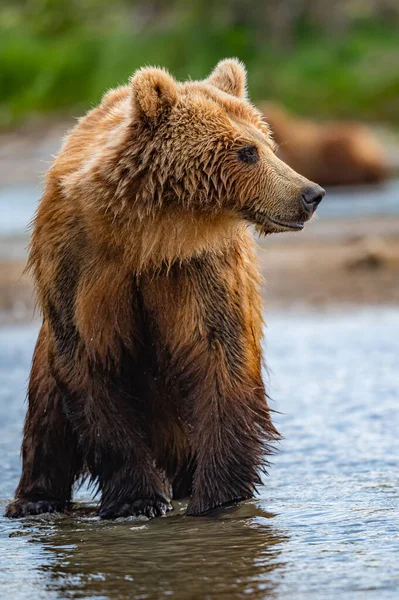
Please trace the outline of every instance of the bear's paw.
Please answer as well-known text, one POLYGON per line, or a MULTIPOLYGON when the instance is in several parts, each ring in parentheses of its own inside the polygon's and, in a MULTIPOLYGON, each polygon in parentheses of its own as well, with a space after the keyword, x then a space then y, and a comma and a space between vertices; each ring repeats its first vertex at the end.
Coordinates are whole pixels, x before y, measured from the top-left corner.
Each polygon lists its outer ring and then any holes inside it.
POLYGON ((99 511, 99 516, 103 519, 114 519, 122 517, 137 516, 143 516, 149 518, 159 517, 165 515, 168 511, 173 510, 171 503, 163 499, 139 499, 129 502, 119 502, 109 506, 101 507, 99 511))
POLYGON ((6 509, 5 517, 12 518, 21 518, 34 515, 38 515, 48 513, 56 513, 63 512, 65 508, 65 503, 55 500, 38 500, 34 501, 26 499, 19 499, 9 504, 6 509))

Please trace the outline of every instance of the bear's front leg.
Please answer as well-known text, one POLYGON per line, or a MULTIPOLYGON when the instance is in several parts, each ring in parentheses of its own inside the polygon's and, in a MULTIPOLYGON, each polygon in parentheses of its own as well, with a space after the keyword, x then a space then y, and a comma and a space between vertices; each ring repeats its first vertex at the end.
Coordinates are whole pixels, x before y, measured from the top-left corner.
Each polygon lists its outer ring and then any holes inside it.
POLYGON ((141 407, 140 402, 135 392, 135 381, 137 377, 137 365, 128 357, 124 357, 125 364, 113 365, 102 365, 99 360, 93 365, 91 357, 86 354, 85 348, 81 342, 72 362, 57 356, 53 364, 53 372, 62 391, 65 412, 78 439, 85 466, 93 482, 98 484, 101 497, 99 516, 105 519, 114 519, 119 517, 138 516, 154 517, 163 515, 172 508, 169 499, 168 484, 157 469, 142 426, 141 407))
POLYGON ((154 463, 154 458, 149 448, 134 405, 135 401, 131 394, 120 385, 107 384, 107 379, 97 370, 86 383, 85 391, 66 394, 64 400, 83 449, 85 460, 93 480, 97 482, 101 493, 99 516, 104 519, 114 519, 119 517, 138 516, 154 517, 164 515, 167 511, 172 509, 167 488, 168 484, 164 482, 154 463))
POLYGON ((168 275, 149 281, 145 290, 145 301, 157 323, 157 330, 162 340, 161 348, 166 347, 164 370, 173 386, 177 383, 181 399, 180 413, 190 431, 190 443, 195 469, 191 486, 192 494, 187 511, 188 515, 199 515, 221 505, 252 497, 260 481, 260 472, 266 467, 273 442, 280 437, 271 420, 261 373, 261 346, 262 324, 258 279, 249 246, 247 257, 243 257, 243 242, 226 250, 223 256, 207 255, 171 269, 168 275))
POLYGON ((245 376, 235 377, 227 368, 224 349, 209 348, 208 374, 203 376, 206 383, 206 390, 201 390, 201 396, 196 395, 193 423, 194 428, 191 441, 193 452, 196 457, 196 468, 193 484, 193 492, 187 511, 187 515, 200 515, 220 506, 241 500, 251 498, 256 490, 256 485, 261 483, 260 472, 267 464, 267 455, 271 452, 270 443, 279 437, 271 422, 261 379, 245 379, 245 376))
MULTIPOLYGON (((109 436, 102 436, 101 443, 96 442, 96 456, 90 459, 91 464, 90 469, 93 476, 97 478, 101 492, 101 501, 99 509, 99 516, 104 519, 114 519, 119 517, 138 516, 144 516, 149 518, 161 516, 172 509, 169 497, 168 482, 164 482, 162 477, 155 466, 153 457, 142 434, 138 420, 130 418, 128 427, 122 421, 118 425, 114 420, 109 436)), ((122 411, 121 420, 126 420, 127 413, 126 406, 122 411)))
POLYGON ((261 348, 262 322, 256 272, 251 272, 251 263, 241 259, 240 254, 236 252, 215 264, 203 263, 191 277, 197 299, 196 318, 196 333, 198 344, 191 354, 193 360, 190 366, 192 384, 189 403, 193 408, 190 419, 193 429, 191 442, 196 461, 192 495, 187 511, 188 515, 200 515, 216 507, 253 496, 257 485, 261 483, 260 474, 267 466, 273 443, 279 436, 271 421, 261 371, 261 348))

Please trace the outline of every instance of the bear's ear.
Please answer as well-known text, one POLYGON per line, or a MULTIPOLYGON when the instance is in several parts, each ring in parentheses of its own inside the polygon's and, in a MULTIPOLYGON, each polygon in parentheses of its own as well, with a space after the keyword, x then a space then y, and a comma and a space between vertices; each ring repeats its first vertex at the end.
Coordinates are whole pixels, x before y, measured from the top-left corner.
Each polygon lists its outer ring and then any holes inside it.
POLYGON ((144 68, 139 70, 132 76, 131 81, 133 100, 134 105, 138 113, 150 120, 155 120, 160 117, 163 112, 167 111, 176 104, 178 95, 176 82, 166 70, 159 68, 144 68))
POLYGON ((229 94, 241 98, 246 98, 246 69, 242 62, 237 59, 226 59, 219 62, 206 81, 210 84, 229 94))

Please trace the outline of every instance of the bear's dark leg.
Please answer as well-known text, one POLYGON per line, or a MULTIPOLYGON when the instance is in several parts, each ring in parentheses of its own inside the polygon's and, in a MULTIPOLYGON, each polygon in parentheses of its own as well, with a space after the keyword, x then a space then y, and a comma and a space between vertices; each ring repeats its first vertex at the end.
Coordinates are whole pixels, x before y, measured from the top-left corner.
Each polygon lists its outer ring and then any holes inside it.
POLYGON ((82 468, 82 463, 76 438, 62 408, 62 398, 49 371, 48 356, 48 334, 43 324, 36 346, 31 373, 28 394, 29 406, 25 423, 22 450, 23 463, 22 474, 16 493, 16 499, 7 507, 5 516, 13 518, 49 512, 58 512, 63 510, 71 500, 72 487, 82 468))
POLYGON ((268 444, 279 437, 270 420, 261 382, 253 385, 245 385, 240 381, 226 385, 219 373, 213 371, 213 388, 207 390, 207 395, 197 402, 192 440, 192 449, 196 456, 196 468, 193 485, 193 492, 187 511, 188 515, 200 515, 216 507, 252 497, 256 489, 256 485, 261 483, 259 472, 267 465, 267 454, 271 452, 268 444))
POLYGON ((177 315, 175 326, 177 341, 172 340, 173 331, 169 333, 174 348, 171 367, 180 383, 187 420, 191 427, 190 443, 195 462, 192 496, 186 514, 198 515, 224 504, 252 497, 260 481, 260 473, 267 464, 267 457, 272 451, 271 445, 279 436, 271 421, 261 371, 261 346, 262 324, 259 296, 255 277, 250 278, 242 267, 242 260, 238 250, 219 258, 207 257, 193 261, 187 266, 187 278, 181 269, 182 289, 191 290, 183 296, 187 300, 183 307, 187 331, 182 334, 178 324, 184 318, 177 315))
POLYGON ((95 397, 84 400, 87 420, 85 427, 80 429, 81 433, 85 438, 83 442, 87 451, 87 463, 93 478, 98 481, 101 494, 101 502, 99 511, 100 517, 110 519, 122 517, 143 515, 149 517, 161 516, 171 509, 167 487, 155 467, 153 457, 148 447, 138 421, 130 406, 128 400, 114 390, 104 389, 104 383, 95 397))
POLYGON ((271 421, 261 374, 260 359, 253 350, 253 341, 237 326, 238 322, 228 322, 229 314, 226 310, 223 319, 223 328, 209 332, 208 348, 203 355, 198 357, 197 367, 203 375, 191 393, 193 410, 192 415, 193 430, 191 438, 192 451, 197 459, 193 485, 193 492, 187 511, 188 515, 199 515, 221 505, 252 497, 256 489, 256 485, 261 483, 260 473, 267 464, 267 456, 271 451, 270 444, 279 437, 271 421))
MULTIPOLYGON (((279 438, 271 420, 261 373, 261 340, 262 330, 261 303, 257 286, 256 271, 248 273, 251 257, 242 257, 240 244, 221 255, 208 254, 172 267, 166 275, 161 273, 155 278, 148 278, 143 287, 144 303, 156 326, 157 349, 170 390, 179 389, 179 417, 187 426, 194 473, 192 481, 189 472, 183 472, 186 485, 181 487, 181 493, 192 490, 187 514, 198 515, 224 504, 251 497, 260 481, 260 473, 266 465, 273 441, 279 438)), ((174 486, 179 494, 179 477, 174 486)), ((166 397, 174 397, 170 391, 166 397)))
POLYGON ((166 374, 168 385, 179 390, 179 413, 189 432, 190 453, 193 458, 194 472, 192 482, 189 472, 183 472, 185 485, 179 489, 179 477, 174 485, 177 492, 192 491, 187 511, 191 515, 199 515, 218 506, 238 500, 251 497, 260 481, 260 473, 267 464, 267 456, 271 451, 272 442, 279 437, 271 421, 261 374, 261 344, 262 324, 259 295, 256 286, 256 276, 248 276, 245 269, 247 265, 240 255, 240 249, 234 248, 223 256, 208 255, 171 268, 167 275, 149 280, 144 288, 144 302, 157 326, 159 355, 162 359, 162 372, 166 374))
POLYGON ((121 399, 111 399, 118 414, 108 407, 102 415, 101 409, 96 411, 95 417, 99 431, 103 431, 105 426, 108 430, 108 434, 100 433, 101 442, 93 441, 92 449, 95 453, 89 458, 91 474, 98 480, 100 489, 102 494, 99 515, 103 518, 111 519, 119 517, 136 516, 143 515, 147 517, 161 516, 172 509, 169 499, 168 483, 164 481, 154 465, 154 459, 147 445, 145 438, 140 429, 140 425, 132 413, 125 408, 121 412, 124 418, 118 418, 119 414, 118 405, 121 399))
POLYGON ((135 366, 131 360, 123 358, 117 368, 110 365, 105 366, 98 362, 94 364, 86 354, 84 348, 80 347, 75 356, 74 362, 69 365, 58 361, 57 370, 59 380, 65 382, 64 407, 81 445, 85 464, 93 480, 98 483, 101 496, 99 515, 103 518, 111 519, 121 517, 144 515, 148 517, 161 516, 171 509, 168 486, 154 465, 154 458, 148 446, 146 436, 141 425, 142 409, 134 390, 135 366))

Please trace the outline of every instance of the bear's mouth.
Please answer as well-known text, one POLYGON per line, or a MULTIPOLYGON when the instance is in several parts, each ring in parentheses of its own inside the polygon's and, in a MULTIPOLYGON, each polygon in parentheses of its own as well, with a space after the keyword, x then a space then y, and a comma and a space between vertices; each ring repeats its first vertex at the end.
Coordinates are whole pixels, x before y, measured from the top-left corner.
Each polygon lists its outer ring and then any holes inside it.
POLYGON ((298 231, 303 229, 304 227, 304 223, 296 222, 286 222, 280 221, 273 219, 269 216, 265 215, 268 221, 280 227, 281 227, 292 230, 298 231))
POLYGON ((271 218, 268 214, 262 211, 257 210, 253 212, 247 210, 241 211, 241 212, 245 219, 265 229, 266 229, 269 224, 276 226, 283 231, 285 230, 298 231, 302 230, 304 227, 304 222, 292 222, 282 221, 275 219, 271 218))

